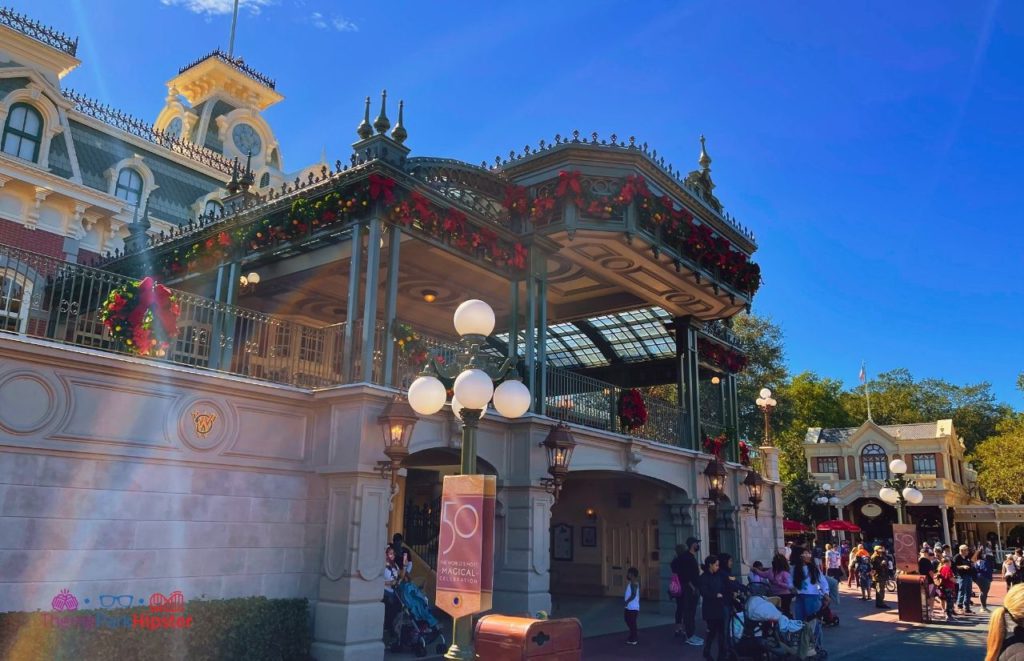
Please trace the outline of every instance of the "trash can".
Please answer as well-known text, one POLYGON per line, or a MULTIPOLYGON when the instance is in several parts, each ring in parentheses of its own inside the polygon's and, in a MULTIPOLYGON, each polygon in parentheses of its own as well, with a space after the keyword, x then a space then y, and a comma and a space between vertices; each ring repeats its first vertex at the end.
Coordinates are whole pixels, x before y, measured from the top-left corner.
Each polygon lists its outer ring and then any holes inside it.
POLYGON ((928 576, 912 574, 897 576, 898 619, 901 621, 921 623, 930 621, 930 610, 928 606, 927 586, 928 576))
POLYGON ((582 629, 579 621, 574 618, 547 620, 496 615, 488 615, 480 619, 476 626, 474 646, 476 660, 484 661, 580 661, 582 657, 582 629))

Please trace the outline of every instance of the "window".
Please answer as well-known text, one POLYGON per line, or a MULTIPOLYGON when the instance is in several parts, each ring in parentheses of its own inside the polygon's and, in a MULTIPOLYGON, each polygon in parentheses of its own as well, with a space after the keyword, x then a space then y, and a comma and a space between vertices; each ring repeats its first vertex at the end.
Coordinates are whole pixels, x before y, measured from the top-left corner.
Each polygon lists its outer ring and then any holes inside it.
POLYGON ((934 454, 915 454, 912 458, 912 472, 916 474, 921 474, 936 475, 936 462, 934 454))
POLYGON ((22 315, 23 310, 27 311, 27 303, 31 293, 31 288, 26 286, 24 278, 11 271, 0 270, 0 331, 19 332, 24 332, 24 323, 27 317, 22 315))
POLYGON ((35 162, 38 158, 42 139, 42 119, 40 113, 30 105, 22 103, 16 103, 11 106, 6 122, 3 135, 2 152, 35 162))
POLYGON ((142 193, 142 177, 137 171, 131 168, 124 168, 119 173, 115 189, 115 196, 124 200, 133 205, 139 205, 142 193))
POLYGON ((883 480, 888 478, 887 456, 885 450, 880 446, 876 444, 870 444, 865 446, 861 453, 863 478, 868 479, 883 480))
POLYGON ((203 213, 204 216, 211 216, 209 215, 218 216, 223 215, 223 208, 222 204, 214 200, 210 200, 206 202, 203 213))
POLYGON ((837 457, 819 457, 816 459, 817 463, 816 473, 829 473, 838 474, 839 461, 837 457))
POLYGON ((301 328, 299 355, 299 359, 303 361, 317 362, 321 361, 323 357, 324 337, 322 332, 317 329, 307 328, 301 328))
POLYGON ((259 183, 259 187, 263 188, 269 186, 270 182, 270 177, 269 173, 262 173, 259 183))

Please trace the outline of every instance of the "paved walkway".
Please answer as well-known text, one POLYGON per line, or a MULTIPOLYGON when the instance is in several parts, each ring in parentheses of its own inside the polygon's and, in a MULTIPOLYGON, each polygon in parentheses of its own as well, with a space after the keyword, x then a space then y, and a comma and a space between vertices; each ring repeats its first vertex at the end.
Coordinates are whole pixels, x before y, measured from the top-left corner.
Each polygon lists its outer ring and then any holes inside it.
MULTIPOLYGON (((899 621, 895 595, 888 595, 888 610, 876 609, 873 601, 859 601, 859 593, 841 584, 841 605, 835 609, 841 620, 840 626, 824 629, 824 647, 829 653, 828 661, 934 661, 938 659, 955 659, 959 661, 973 661, 984 656, 989 614, 979 612, 976 598, 974 615, 958 616, 955 623, 912 624, 899 621)), ((589 661, 613 661, 635 659, 671 659, 685 661, 701 661, 701 648, 687 645, 673 635, 674 624, 662 624, 672 618, 657 614, 647 615, 641 610, 639 644, 635 646, 626 646, 625 625, 617 608, 611 609, 604 599, 594 599, 590 611, 579 612, 584 623, 584 660, 589 661), (588 618, 594 619, 588 627, 588 618)), ((992 584, 989 601, 990 607, 1001 604, 1005 593, 1005 586, 1000 580, 992 584)), ((411 653, 385 655, 388 661, 415 658, 411 653)), ((698 632, 703 634, 703 623, 698 621, 698 632)), ((565 603, 563 611, 578 605, 565 603)), ((441 659, 439 655, 427 659, 441 659)))

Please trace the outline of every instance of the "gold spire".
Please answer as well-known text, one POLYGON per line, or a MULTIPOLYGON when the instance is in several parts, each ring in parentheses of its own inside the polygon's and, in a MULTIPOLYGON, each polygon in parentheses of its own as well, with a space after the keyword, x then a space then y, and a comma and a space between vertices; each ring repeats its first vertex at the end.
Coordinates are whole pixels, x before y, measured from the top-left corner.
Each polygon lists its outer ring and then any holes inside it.
POLYGON ((408 136, 408 134, 403 124, 403 119, 404 101, 400 99, 399 106, 399 110, 398 119, 391 134, 392 139, 399 144, 404 143, 408 136))
POLYGON ((698 162, 704 172, 709 171, 712 160, 710 156, 707 154, 705 146, 705 136, 701 133, 700 139, 701 147, 701 151, 698 162))
POLYGON ((387 95, 386 90, 382 90, 382 103, 380 113, 374 121, 373 127, 380 134, 385 134, 390 127, 390 122, 386 115, 386 101, 387 95))
POLYGON ((365 103, 364 118, 357 128, 357 134, 362 139, 369 139, 373 134, 373 130, 369 122, 370 104, 371 100, 369 96, 366 96, 365 103))

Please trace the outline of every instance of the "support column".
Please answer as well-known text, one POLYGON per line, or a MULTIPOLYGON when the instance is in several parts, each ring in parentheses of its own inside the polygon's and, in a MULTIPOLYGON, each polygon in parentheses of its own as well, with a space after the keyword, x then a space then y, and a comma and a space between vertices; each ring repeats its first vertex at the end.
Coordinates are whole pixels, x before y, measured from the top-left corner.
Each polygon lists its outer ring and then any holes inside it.
POLYGON ((356 225, 351 229, 350 249, 351 255, 350 259, 349 282, 346 311, 346 319, 343 342, 342 383, 352 383, 354 358, 353 353, 356 330, 356 317, 358 313, 359 305, 360 282, 362 275, 361 261, 362 251, 362 243, 360 226, 356 225))
POLYGON ((943 532, 943 544, 949 544, 953 543, 950 537, 948 509, 944 504, 939 507, 941 516, 943 532))
POLYGON ((370 220, 367 247, 366 273, 363 315, 361 355, 362 369, 361 382, 374 383, 374 361, 376 330, 376 320, 381 246, 382 222, 377 216, 370 220))
POLYGON ((526 281, 527 295, 527 311, 524 338, 526 343, 525 352, 527 371, 527 385, 533 395, 534 401, 533 411, 540 414, 545 413, 547 375, 545 370, 546 358, 546 339, 547 325, 546 302, 547 285, 546 268, 546 256, 535 247, 531 245, 529 257, 529 273, 526 281))
POLYGON ((493 611, 512 615, 529 613, 532 618, 539 611, 552 612, 552 598, 550 592, 550 535, 552 496, 541 487, 527 484, 519 486, 506 486, 498 493, 504 507, 505 532, 502 536, 504 548, 496 548, 493 611))
POLYGON ((737 380, 736 375, 732 373, 728 373, 723 381, 725 402, 727 414, 726 418, 730 436, 730 449, 734 461, 739 461, 739 456, 738 443, 740 435, 738 408, 738 397, 737 380))
POLYGON ((682 446, 694 449, 700 449, 700 409, 698 360, 696 331, 691 324, 691 317, 677 317, 672 322, 672 327, 675 331, 676 357, 679 365, 677 384, 680 404, 685 411, 685 417, 682 423, 682 446))
POLYGON ((380 561, 387 542, 385 535, 388 517, 389 486, 386 481, 360 473, 339 473, 328 477, 327 521, 323 562, 315 613, 312 656, 320 661, 335 661, 383 659, 384 650, 381 634, 384 612, 381 596, 383 589, 383 575, 380 561))
MULTIPOLYGON (((209 368, 214 369, 230 369, 234 346, 236 318, 232 315, 219 311, 215 311, 212 317, 210 334, 209 355, 209 368)), ((217 302, 227 305, 235 305, 237 302, 240 272, 240 265, 237 261, 219 265, 216 278, 214 298, 217 302)))
POLYGON ((392 225, 389 231, 388 254, 388 266, 386 286, 385 315, 385 336, 383 340, 384 365, 383 370, 383 384, 389 386, 396 386, 395 372, 394 365, 396 344, 392 338, 397 320, 397 293, 399 274, 401 231, 397 225, 392 225))

